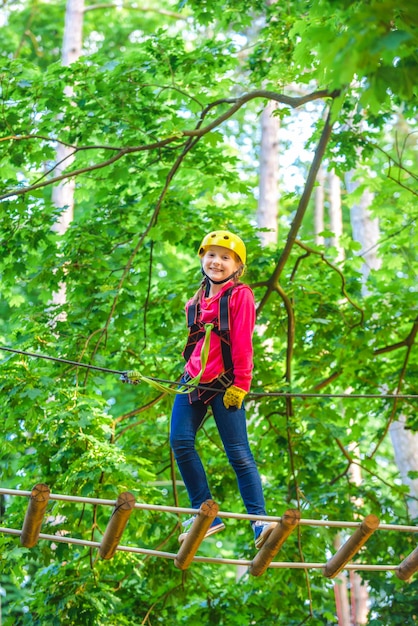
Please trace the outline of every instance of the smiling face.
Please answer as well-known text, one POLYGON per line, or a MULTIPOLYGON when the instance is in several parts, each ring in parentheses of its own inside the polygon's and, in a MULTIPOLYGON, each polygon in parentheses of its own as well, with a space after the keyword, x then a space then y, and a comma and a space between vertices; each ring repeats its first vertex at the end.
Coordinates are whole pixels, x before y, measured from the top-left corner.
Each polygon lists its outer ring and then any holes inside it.
POLYGON ((239 259, 235 253, 227 248, 215 245, 213 246, 209 246, 202 258, 202 268, 209 279, 216 281, 221 281, 227 278, 236 272, 242 265, 239 259))

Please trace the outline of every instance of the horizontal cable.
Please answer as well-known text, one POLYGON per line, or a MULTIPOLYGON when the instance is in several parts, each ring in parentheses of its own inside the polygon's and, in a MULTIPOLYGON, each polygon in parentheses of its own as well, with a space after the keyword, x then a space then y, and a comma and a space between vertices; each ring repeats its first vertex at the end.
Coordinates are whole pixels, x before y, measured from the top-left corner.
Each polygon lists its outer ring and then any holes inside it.
MULTIPOLYGON (((274 397, 295 398, 346 398, 357 399, 361 398, 392 399, 418 399, 418 394, 358 394, 336 393, 332 394, 301 392, 269 391, 264 392, 250 392, 247 397, 250 398, 274 397)), ((12 353, 71 365, 77 367, 81 367, 101 372, 123 376, 129 370, 117 370, 93 365, 63 358, 46 355, 0 346, 0 350, 12 353)), ((179 380, 175 381, 151 376, 147 376, 148 380, 158 383, 174 386, 179 385, 179 380)), ((192 385, 182 382, 181 386, 187 388, 196 388, 219 392, 219 389, 209 387, 208 385, 192 385)))
MULTIPOLYGON (((100 548, 100 542, 96 542, 57 535, 52 535, 40 533, 39 538, 58 543, 65 543, 86 546, 84 547, 100 548)), ((116 550, 120 551, 159 557, 175 560, 178 554, 128 546, 119 545, 116 550)), ((271 562, 268 567, 273 568, 324 569, 327 563, 292 562, 271 562)), ((199 562, 248 566, 252 564, 251 560, 238 559, 218 558, 195 556, 192 561, 199 562)), ((380 571, 394 571, 399 566, 395 565, 378 565, 358 564, 352 563, 344 565, 344 569, 357 570, 380 571)), ((21 534, 21 530, 0 527, 0 532, 17 536, 21 534)))
POLYGON ((357 399, 361 398, 394 399, 394 398, 401 399, 418 399, 418 394, 372 394, 332 393, 334 394, 295 392, 250 392, 247 397, 249 398, 266 397, 284 397, 317 398, 348 398, 357 399))
MULTIPOLYGON (((94 498, 50 493, 49 500, 76 502, 96 505, 115 506, 116 500, 94 498)), ((142 503, 135 503, 134 508, 141 510, 156 511, 180 514, 194 515, 199 513, 199 509, 188 508, 142 503)), ((300 519, 299 524, 307 526, 317 526, 347 528, 357 528, 361 522, 304 519, 300 519)), ((219 511, 217 516, 225 518, 245 520, 281 521, 282 517, 278 516, 256 515, 219 511)), ((418 526, 414 526, 390 524, 380 524, 378 530, 393 530, 403 532, 418 532, 418 526)), ((12 489, 0 488, 0 494, 31 497, 31 491, 16 490, 12 489)))

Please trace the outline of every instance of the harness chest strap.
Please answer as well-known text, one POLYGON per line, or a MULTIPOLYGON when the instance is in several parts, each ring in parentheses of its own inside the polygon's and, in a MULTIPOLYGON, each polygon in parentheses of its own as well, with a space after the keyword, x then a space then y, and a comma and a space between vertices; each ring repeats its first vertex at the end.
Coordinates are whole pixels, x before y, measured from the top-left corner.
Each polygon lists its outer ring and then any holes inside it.
MULTIPOLYGON (((223 294, 219 300, 218 317, 211 322, 214 326, 212 330, 220 337, 223 363, 225 372, 233 369, 233 366, 230 343, 230 309, 229 305, 233 287, 231 287, 223 294)), ((189 306, 187 313, 187 323, 189 330, 189 336, 183 354, 186 361, 188 361, 197 343, 205 335, 204 326, 200 319, 200 303, 194 303, 189 306)))

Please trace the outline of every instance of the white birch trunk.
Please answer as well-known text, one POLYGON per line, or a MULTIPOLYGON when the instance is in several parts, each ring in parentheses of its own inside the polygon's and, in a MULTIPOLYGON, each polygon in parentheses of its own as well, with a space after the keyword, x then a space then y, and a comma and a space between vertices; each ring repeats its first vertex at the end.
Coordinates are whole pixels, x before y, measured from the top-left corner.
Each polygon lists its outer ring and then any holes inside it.
POLYGON ((319 233, 323 232, 325 227, 324 220, 325 186, 324 188, 325 179, 324 168, 322 164, 317 175, 317 184, 315 188, 315 192, 314 199, 315 203, 314 222, 314 227, 315 243, 320 246, 324 246, 324 237, 319 235, 319 233))
POLYGON ((343 230, 342 208, 341 197, 341 182, 334 169, 333 169, 328 173, 329 195, 329 201, 330 205, 329 209, 330 225, 330 229, 334 234, 330 242, 337 250, 337 260, 340 261, 344 259, 344 251, 340 243, 343 230))
POLYGON ((408 472, 418 472, 418 434, 405 429, 406 418, 402 414, 397 421, 392 422, 389 429, 392 443, 394 449, 395 461, 399 470, 403 484, 409 487, 408 511, 411 519, 418 518, 418 478, 413 479, 408 476, 408 472))
POLYGON ((277 106, 276 102, 269 101, 264 110, 261 117, 261 134, 260 157, 259 184, 259 196, 257 216, 257 225, 261 228, 269 228, 270 232, 264 232, 260 233, 260 237, 262 245, 277 244, 278 232, 278 179, 279 157, 278 148, 279 126, 279 122, 278 118, 272 115, 277 106))
MULTIPOLYGON (((377 254, 377 245, 380 232, 378 219, 371 218, 369 209, 374 197, 373 193, 367 189, 365 189, 358 203, 351 206, 350 215, 353 239, 361 244, 362 248, 358 254, 362 257, 364 262, 361 271, 363 278, 363 285, 362 292, 364 296, 368 294, 366 283, 371 270, 380 268, 381 262, 377 254)), ((353 180, 353 173, 351 172, 346 175, 346 185, 348 193, 351 193, 357 189, 360 183, 353 180)))
MULTIPOLYGON (((67 0, 62 55, 62 64, 67 67, 81 56, 84 0, 67 0)), ((62 209, 54 230, 61 235, 65 233, 73 219, 74 209, 74 195, 75 183, 74 178, 57 184, 52 190, 52 201, 56 207, 62 209)), ((54 175, 59 176, 72 164, 74 159, 73 154, 74 150, 59 143, 56 150, 56 164, 54 175)), ((53 293, 52 300, 53 305, 63 305, 66 301, 66 285, 62 282, 57 293, 53 293)), ((66 88, 65 93, 69 99, 74 94, 70 88, 66 88)), ((65 319, 65 314, 54 320, 65 319)))
MULTIPOLYGON (((368 622, 368 604, 369 596, 367 587, 362 584, 362 580, 359 574, 355 571, 350 571, 348 581, 350 585, 351 613, 352 624, 356 626, 366 625, 368 622)), ((361 485, 362 479, 362 474, 360 464, 360 460, 357 453, 358 445, 354 442, 347 447, 353 459, 357 459, 358 463, 351 463, 349 470, 350 479, 357 485, 361 485)), ((352 501, 357 507, 361 507, 364 501, 360 498, 356 498, 352 501)), ((353 391, 350 388, 348 392, 353 391)))
MULTIPOLYGON (((337 576, 334 582, 334 592, 337 616, 338 626, 352 626, 350 607, 348 588, 348 577, 345 571, 343 569, 337 576)), ((336 535, 334 542, 334 547, 337 552, 342 544, 340 533, 336 535)))

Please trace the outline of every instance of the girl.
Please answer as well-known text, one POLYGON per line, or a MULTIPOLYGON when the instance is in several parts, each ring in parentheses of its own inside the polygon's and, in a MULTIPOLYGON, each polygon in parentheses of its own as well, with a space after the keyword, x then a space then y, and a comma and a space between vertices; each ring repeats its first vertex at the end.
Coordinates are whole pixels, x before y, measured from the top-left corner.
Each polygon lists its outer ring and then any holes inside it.
MULTIPOLYGON (((246 425, 246 416, 243 400, 250 388, 253 365, 252 337, 255 321, 255 307, 253 291, 246 285, 238 281, 246 264, 246 249, 242 240, 236 235, 227 231, 214 231, 204 237, 198 252, 204 278, 200 289, 185 306, 189 329, 189 337, 184 353, 187 363, 182 381, 186 383, 198 374, 201 368, 201 354, 204 338, 204 325, 210 323, 215 324, 211 333, 208 360, 198 388, 187 394, 175 396, 171 420, 170 443, 193 508, 198 509, 205 500, 212 498, 204 468, 195 447, 196 435, 210 406, 229 461, 236 475, 240 492, 248 514, 266 515, 261 480, 248 441, 246 425)), ((256 548, 261 548, 276 524, 259 520, 252 523, 256 548)), ((217 516, 205 536, 209 536, 226 528, 223 521, 217 516)), ((184 531, 179 538, 180 543, 184 540, 193 521, 193 517, 183 523, 184 531)))

